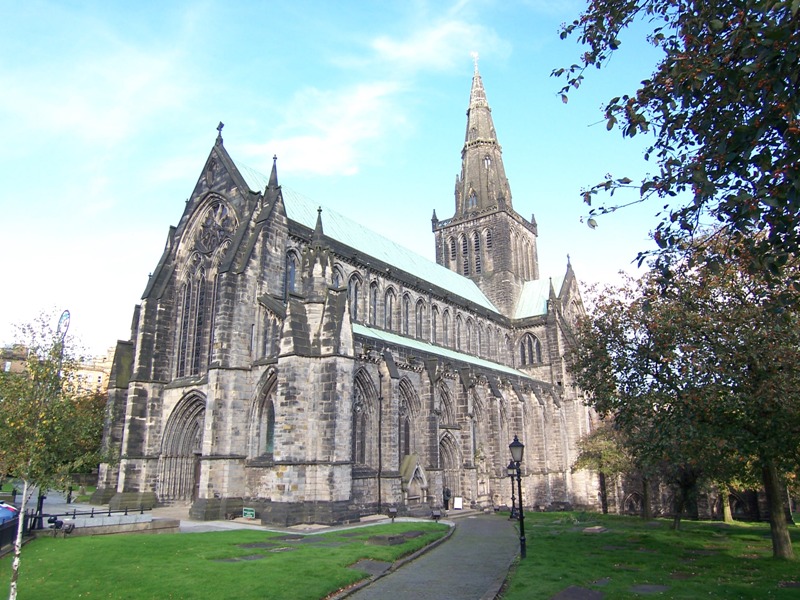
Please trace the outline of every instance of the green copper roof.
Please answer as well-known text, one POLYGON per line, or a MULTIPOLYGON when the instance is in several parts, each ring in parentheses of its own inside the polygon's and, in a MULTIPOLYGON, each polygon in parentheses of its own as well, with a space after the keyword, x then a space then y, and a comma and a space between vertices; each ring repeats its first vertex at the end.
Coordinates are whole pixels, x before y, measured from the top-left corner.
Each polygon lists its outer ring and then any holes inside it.
MULTIPOLYGON (((497 313, 499 312, 473 281, 427 259, 332 210, 322 206, 322 225, 326 236, 350 247, 365 257, 372 257, 405 272, 422 281, 433 284, 473 303, 497 313)), ((315 226, 319 204, 286 187, 281 186, 288 218, 313 230, 315 226)), ((237 162, 236 166, 252 191, 262 191, 266 188, 269 178, 251 168, 237 162)))
POLYGON ((525 282, 522 291, 518 300, 513 318, 518 319, 535 316, 539 316, 547 314, 547 301, 550 294, 551 282, 556 295, 560 294, 561 288, 565 277, 534 280, 525 282))
POLYGON ((382 341, 388 345, 401 346, 418 350, 447 359, 462 362, 498 372, 521 377, 527 379, 532 379, 529 375, 510 367, 456 351, 424 342, 416 339, 404 337, 393 333, 368 327, 357 323, 352 323, 353 334, 363 336, 382 341))

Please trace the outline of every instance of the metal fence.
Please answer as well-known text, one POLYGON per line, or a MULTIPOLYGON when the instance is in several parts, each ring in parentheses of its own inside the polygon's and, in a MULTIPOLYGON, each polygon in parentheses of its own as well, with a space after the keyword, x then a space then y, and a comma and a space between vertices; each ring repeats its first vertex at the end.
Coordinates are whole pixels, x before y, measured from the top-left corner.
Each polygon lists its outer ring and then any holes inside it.
POLYGON ((13 545, 16 537, 19 517, 14 517, 14 518, 3 520, 0 524, 0 549, 2 549, 9 545, 13 545))

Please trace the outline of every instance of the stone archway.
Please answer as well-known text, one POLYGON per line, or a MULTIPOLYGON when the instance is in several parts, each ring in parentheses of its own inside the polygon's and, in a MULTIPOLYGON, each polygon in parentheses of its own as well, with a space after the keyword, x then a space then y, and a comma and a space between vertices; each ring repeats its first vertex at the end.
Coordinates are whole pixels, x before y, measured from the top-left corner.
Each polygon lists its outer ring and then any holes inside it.
POLYGON ((190 502, 197 497, 199 478, 199 458, 201 454, 205 412, 205 397, 197 392, 192 392, 180 400, 168 419, 164 430, 161 453, 159 460, 159 480, 157 494, 160 502, 169 503, 190 502))
POLYGON ((439 451, 440 467, 442 470, 442 490, 449 489, 452 497, 461 496, 461 460, 458 445, 450 432, 446 432, 440 439, 439 446, 439 451))

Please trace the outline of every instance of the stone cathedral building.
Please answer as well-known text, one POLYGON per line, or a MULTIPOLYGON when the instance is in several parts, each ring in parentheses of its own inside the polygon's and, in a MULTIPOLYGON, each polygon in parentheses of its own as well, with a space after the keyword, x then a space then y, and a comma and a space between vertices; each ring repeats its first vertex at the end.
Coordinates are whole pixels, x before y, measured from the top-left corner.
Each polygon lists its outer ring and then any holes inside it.
POLYGON ((193 519, 217 519, 251 506, 264 523, 343 522, 396 507, 400 513, 425 514, 442 505, 445 488, 467 508, 510 505, 509 444, 516 433, 525 445, 523 492, 526 507, 597 506, 597 485, 592 473, 571 473, 578 439, 589 431, 592 415, 566 372, 564 356, 575 320, 583 311, 577 280, 569 263, 560 278, 542 278, 538 267, 537 224, 515 212, 489 105, 476 64, 470 95, 461 171, 456 179, 454 214, 445 220, 432 216, 435 264, 330 210, 280 187, 276 160, 268 178, 232 160, 218 135, 177 227, 171 227, 164 251, 134 312, 131 340, 118 343, 110 385, 105 443, 120 459, 101 467, 95 502, 121 506, 133 503, 190 504, 193 519))

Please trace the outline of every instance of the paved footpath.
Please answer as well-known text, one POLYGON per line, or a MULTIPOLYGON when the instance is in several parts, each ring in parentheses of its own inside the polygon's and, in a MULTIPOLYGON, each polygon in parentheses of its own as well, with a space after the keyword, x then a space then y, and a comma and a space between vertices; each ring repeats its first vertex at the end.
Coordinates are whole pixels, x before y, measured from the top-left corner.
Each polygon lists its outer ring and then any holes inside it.
POLYGON ((369 585, 348 596, 348 600, 388 599, 441 600, 447 599, 470 600, 489 600, 495 597, 507 574, 510 564, 519 551, 519 541, 514 523, 498 515, 492 514, 457 518, 454 532, 448 540, 432 550, 369 585))

